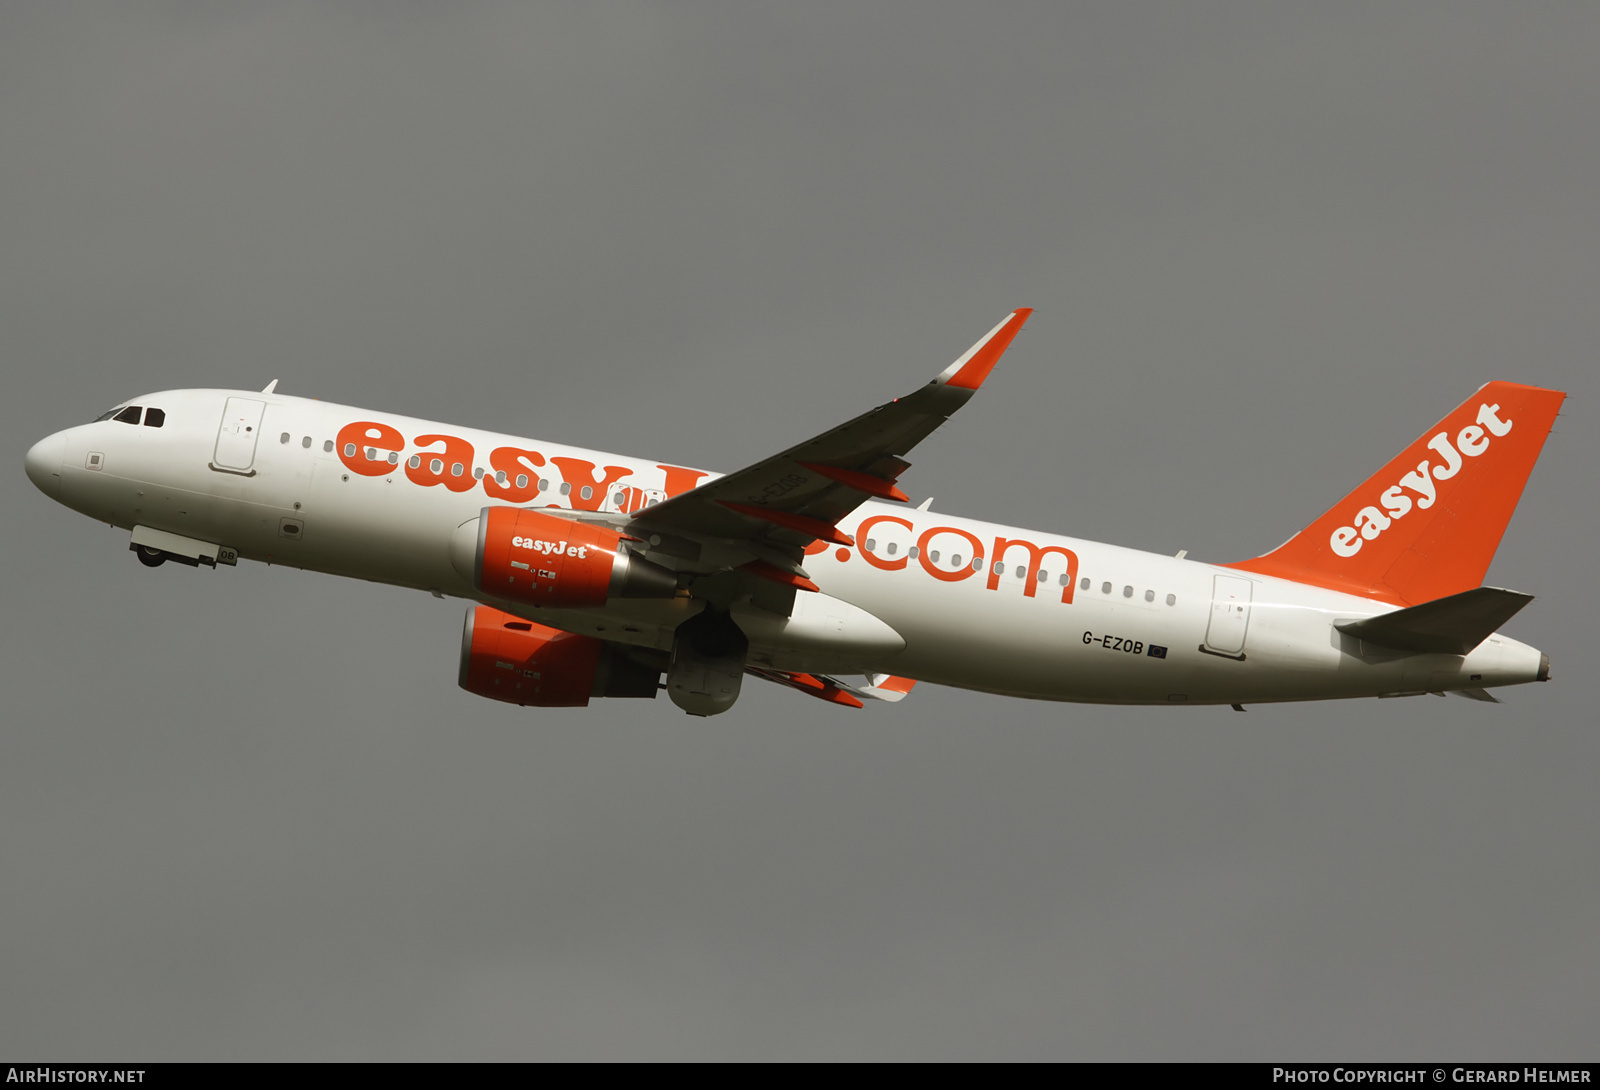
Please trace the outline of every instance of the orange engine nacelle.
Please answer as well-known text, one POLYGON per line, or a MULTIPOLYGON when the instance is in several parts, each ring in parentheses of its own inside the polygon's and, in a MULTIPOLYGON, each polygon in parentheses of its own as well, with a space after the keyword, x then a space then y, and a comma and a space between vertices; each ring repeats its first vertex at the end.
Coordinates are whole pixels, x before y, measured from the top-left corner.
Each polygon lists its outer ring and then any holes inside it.
POLYGON ((614 597, 672 597, 678 589, 675 574, 622 548, 623 535, 616 530, 527 509, 499 506, 484 508, 479 517, 459 527, 452 549, 452 563, 485 595, 542 606, 573 609, 600 605, 614 597))
POLYGON ((597 639, 556 630, 480 605, 468 608, 463 635, 458 680, 460 687, 474 694, 518 705, 545 707, 583 707, 594 697, 622 697, 655 698, 661 670, 630 656, 626 651, 597 639))

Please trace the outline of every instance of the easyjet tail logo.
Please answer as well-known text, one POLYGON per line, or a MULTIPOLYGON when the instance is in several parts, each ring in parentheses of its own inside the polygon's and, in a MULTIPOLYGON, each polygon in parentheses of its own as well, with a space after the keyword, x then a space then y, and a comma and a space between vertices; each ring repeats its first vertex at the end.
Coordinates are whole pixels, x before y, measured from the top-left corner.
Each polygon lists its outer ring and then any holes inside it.
POLYGON ((1493 439, 1508 435, 1514 421, 1499 419, 1500 404, 1481 404, 1476 417, 1477 423, 1461 428, 1452 441, 1447 431, 1438 433, 1426 445, 1440 456, 1437 464, 1431 459, 1423 459, 1414 470, 1406 473, 1392 486, 1383 491, 1375 504, 1362 507, 1349 525, 1339 527, 1330 534, 1330 547, 1337 556, 1347 558, 1355 556, 1367 541, 1375 540, 1397 520, 1406 516, 1414 508, 1425 510, 1434 506, 1438 493, 1436 482, 1454 478, 1470 459, 1476 459, 1489 450, 1493 439))

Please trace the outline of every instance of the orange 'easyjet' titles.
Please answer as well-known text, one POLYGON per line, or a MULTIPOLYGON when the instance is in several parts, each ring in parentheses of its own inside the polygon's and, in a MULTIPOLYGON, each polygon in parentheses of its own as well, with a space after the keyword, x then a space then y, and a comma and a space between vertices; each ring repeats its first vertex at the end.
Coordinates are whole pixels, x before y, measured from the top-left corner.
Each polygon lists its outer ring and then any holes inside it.
MULTIPOLYGON (((414 442, 415 468, 407 458, 405 477, 423 487, 442 485, 454 492, 470 491, 479 484, 473 444, 457 436, 435 434, 418 436, 414 442)), ((373 421, 357 421, 345 425, 337 435, 337 456, 350 471, 366 476, 381 476, 392 473, 407 445, 404 435, 392 426, 373 421)), ((540 491, 538 467, 547 465, 546 457, 534 450, 508 446, 495 448, 488 457, 490 469, 482 474, 483 489, 491 498, 522 504, 536 498, 540 491)), ((597 511, 603 506, 612 485, 634 474, 634 469, 610 464, 597 474, 595 463, 577 457, 555 456, 548 460, 558 468, 574 510, 597 511)), ((658 463, 665 476, 663 491, 668 498, 692 489, 709 472, 658 463)), ((631 512, 645 507, 646 491, 629 486, 620 509, 631 512)))
POLYGON ((466 440, 446 435, 431 434, 418 436, 414 442, 418 452, 406 465, 405 474, 413 483, 426 486, 442 484, 452 492, 465 492, 473 489, 478 482, 473 473, 474 449, 466 440), (444 449, 437 451, 429 449, 441 444, 444 449))
POLYGON ((404 436, 394 427, 371 421, 359 421, 345 425, 339 432, 336 439, 338 455, 343 464, 353 472, 365 476, 382 476, 393 471, 393 466, 387 459, 387 452, 401 453, 405 445, 404 436), (382 456, 368 457, 369 449, 376 455, 383 451, 382 456))

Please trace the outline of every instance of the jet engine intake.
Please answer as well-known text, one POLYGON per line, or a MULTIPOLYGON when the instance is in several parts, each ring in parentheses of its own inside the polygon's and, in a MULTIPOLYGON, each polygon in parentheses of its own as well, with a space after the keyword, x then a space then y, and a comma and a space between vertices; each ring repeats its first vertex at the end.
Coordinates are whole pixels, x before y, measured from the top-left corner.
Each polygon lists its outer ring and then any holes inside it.
POLYGON ((671 598, 678 590, 674 572, 628 552, 618 531, 528 509, 498 506, 484 508, 479 517, 459 526, 451 546, 451 564, 481 592, 492 597, 558 608, 581 608, 601 605, 611 598, 671 598))
POLYGON ((655 698, 661 670, 634 656, 651 652, 633 652, 594 638, 560 631, 478 604, 467 610, 461 647, 458 685, 470 693, 513 704, 540 707, 584 707, 592 697, 655 698))

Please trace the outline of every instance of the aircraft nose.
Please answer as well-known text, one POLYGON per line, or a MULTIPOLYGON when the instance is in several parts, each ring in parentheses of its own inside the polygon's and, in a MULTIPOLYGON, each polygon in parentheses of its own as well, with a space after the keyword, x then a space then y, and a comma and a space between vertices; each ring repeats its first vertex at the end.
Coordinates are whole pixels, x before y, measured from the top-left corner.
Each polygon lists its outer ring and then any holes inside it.
POLYGON ((30 480, 43 492, 52 498, 58 498, 66 440, 65 432, 58 432, 34 444, 27 453, 25 459, 26 472, 30 480))

